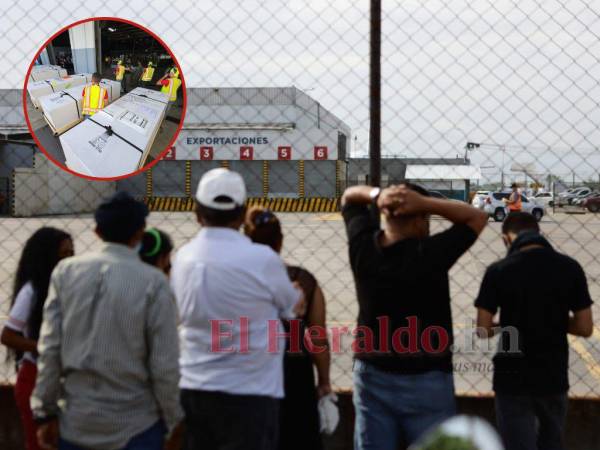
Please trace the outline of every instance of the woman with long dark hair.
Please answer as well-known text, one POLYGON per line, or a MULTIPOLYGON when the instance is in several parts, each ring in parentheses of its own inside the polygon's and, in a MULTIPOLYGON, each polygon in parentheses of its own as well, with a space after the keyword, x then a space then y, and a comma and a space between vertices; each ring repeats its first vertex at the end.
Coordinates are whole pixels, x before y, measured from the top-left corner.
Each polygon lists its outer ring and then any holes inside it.
POLYGON ((16 383, 14 388, 17 407, 20 414, 25 436, 27 450, 38 450, 36 431, 29 402, 35 384, 37 373, 37 342, 39 337, 44 305, 48 293, 51 273, 60 260, 74 254, 73 243, 70 235, 56 228, 44 227, 38 230, 27 240, 21 254, 14 282, 10 314, 0 337, 0 341, 9 348, 11 354, 16 357, 18 369, 16 383))
POLYGON ((171 238, 164 232, 155 228, 149 228, 144 233, 142 240, 142 245, 139 251, 140 258, 145 262, 156 267, 162 271, 168 276, 171 268, 171 253, 173 249, 173 244, 171 238))
MULTIPOLYGON (((318 450, 323 449, 320 432, 318 400, 331 392, 330 377, 330 354, 327 338, 322 339, 311 335, 310 340, 312 345, 325 351, 310 351, 303 338, 307 327, 326 327, 324 295, 314 276, 303 268, 295 266, 287 266, 290 279, 298 283, 303 290, 307 304, 305 315, 300 318, 300 333, 299 352, 291 351, 289 338, 286 342, 286 352, 284 356, 284 383, 285 395, 282 406, 279 448, 283 450, 307 449, 318 450), (316 384, 312 364, 317 368, 318 381, 316 384)), ((279 219, 269 210, 259 207, 254 207, 247 212, 244 228, 245 234, 254 242, 270 246, 277 253, 281 252, 283 241, 283 235, 279 219)), ((290 332, 289 322, 284 322, 285 331, 290 332)))

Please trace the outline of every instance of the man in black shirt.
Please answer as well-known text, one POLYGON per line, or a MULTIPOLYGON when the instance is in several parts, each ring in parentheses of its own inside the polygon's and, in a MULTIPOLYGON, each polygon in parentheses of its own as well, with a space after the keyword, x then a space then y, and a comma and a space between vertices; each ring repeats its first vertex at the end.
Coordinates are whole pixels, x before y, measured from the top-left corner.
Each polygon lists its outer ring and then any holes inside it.
POLYGON ((359 308, 358 324, 355 342, 354 399, 356 413, 355 450, 396 449, 401 441, 411 443, 429 428, 454 414, 455 408, 451 347, 453 338, 448 276, 448 271, 462 254, 472 245, 488 221, 487 215, 465 203, 432 198, 420 187, 406 183, 381 190, 367 186, 357 186, 346 189, 342 198, 343 214, 348 234, 350 262, 355 279, 359 308), (436 235, 429 236, 430 214, 437 214, 453 222, 453 226, 436 235), (383 231, 380 226, 380 212, 386 217, 383 231))
POLYGON ((508 249, 507 257, 491 265, 486 272, 476 301, 478 333, 482 338, 500 334, 498 351, 494 358, 493 386, 496 396, 496 412, 499 429, 507 448, 511 450, 545 450, 564 449, 563 432, 566 413, 568 384, 568 333, 589 338, 593 330, 591 300, 584 272, 576 261, 555 251, 547 240, 539 234, 539 224, 529 213, 514 212, 509 214, 502 226, 502 238, 508 249), (498 328, 493 319, 499 308, 500 323, 498 328))

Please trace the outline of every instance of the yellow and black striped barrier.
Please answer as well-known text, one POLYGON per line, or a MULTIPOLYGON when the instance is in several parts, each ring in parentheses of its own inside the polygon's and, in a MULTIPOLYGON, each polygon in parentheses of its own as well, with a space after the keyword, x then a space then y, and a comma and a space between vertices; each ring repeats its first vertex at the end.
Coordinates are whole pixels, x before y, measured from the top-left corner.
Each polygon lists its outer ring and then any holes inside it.
MULTIPOLYGON (((276 212, 334 212, 339 211, 339 199, 318 197, 308 198, 259 198, 249 198, 246 203, 247 207, 254 206, 261 206, 276 212)), ((145 200, 150 211, 194 211, 194 198, 177 197, 148 197, 145 200)))

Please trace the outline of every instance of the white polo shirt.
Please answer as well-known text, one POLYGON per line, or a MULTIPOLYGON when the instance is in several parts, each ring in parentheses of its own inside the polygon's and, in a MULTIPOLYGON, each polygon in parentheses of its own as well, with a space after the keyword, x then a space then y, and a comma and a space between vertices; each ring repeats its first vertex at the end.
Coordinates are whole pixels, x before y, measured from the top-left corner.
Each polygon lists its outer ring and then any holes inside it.
POLYGON ((293 318, 293 307, 299 301, 300 293, 291 283, 282 260, 270 247, 254 243, 236 230, 217 227, 204 227, 196 237, 177 252, 172 265, 171 282, 179 308, 180 320, 180 360, 181 374, 180 387, 184 389, 219 391, 233 394, 259 395, 283 398, 283 361, 284 341, 274 337, 273 329, 283 334, 279 318, 293 318), (278 344, 274 350, 273 342, 278 344))

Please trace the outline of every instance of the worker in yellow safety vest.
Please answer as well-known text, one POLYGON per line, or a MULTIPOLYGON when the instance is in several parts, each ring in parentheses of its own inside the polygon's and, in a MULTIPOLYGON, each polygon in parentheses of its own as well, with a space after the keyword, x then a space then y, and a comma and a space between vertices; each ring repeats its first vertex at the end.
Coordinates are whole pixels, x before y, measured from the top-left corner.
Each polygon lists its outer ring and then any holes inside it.
POLYGON ((109 100, 108 96, 108 92, 106 88, 100 86, 101 76, 98 72, 92 75, 92 84, 84 87, 82 94, 83 100, 83 105, 82 112, 84 120, 89 118, 97 112, 101 110, 107 105, 109 100))
POLYGON ((167 109, 165 113, 165 117, 167 116, 172 106, 177 100, 177 92, 182 83, 179 77, 179 70, 175 66, 165 73, 165 74, 161 79, 157 81, 156 85, 162 86, 160 91, 169 95, 169 103, 167 109))
POLYGON ((122 81, 126 70, 126 68, 122 60, 117 61, 117 66, 115 70, 115 80, 118 81, 122 81))
POLYGON ((522 203, 521 194, 518 189, 518 186, 515 182, 511 185, 512 191, 508 199, 505 200, 507 205, 510 212, 520 212, 522 209, 522 203))
POLYGON ((152 79, 154 75, 154 66, 152 62, 148 62, 147 66, 143 71, 141 77, 142 85, 147 88, 152 79))

